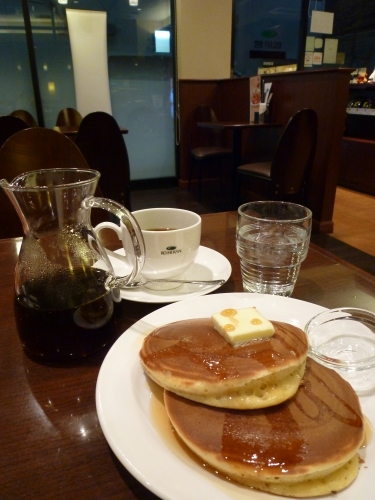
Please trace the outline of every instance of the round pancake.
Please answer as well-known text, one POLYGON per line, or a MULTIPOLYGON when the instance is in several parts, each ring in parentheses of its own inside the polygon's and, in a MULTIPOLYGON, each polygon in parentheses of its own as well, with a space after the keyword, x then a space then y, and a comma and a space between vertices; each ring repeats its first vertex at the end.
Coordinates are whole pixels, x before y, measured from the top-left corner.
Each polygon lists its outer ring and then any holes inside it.
POLYGON ((273 337, 255 340, 243 345, 232 346, 214 329, 211 319, 192 319, 171 323, 158 328, 146 337, 140 352, 141 363, 147 375, 164 388, 182 396, 209 405, 225 408, 247 409, 262 408, 278 404, 293 396, 297 390, 303 376, 308 349, 307 337, 303 331, 295 326, 279 322, 273 322, 275 329, 273 337))
POLYGON ((358 398, 351 386, 335 372, 308 358, 304 379, 296 395, 291 399, 277 406, 260 410, 237 411, 210 407, 178 396, 166 390, 164 395, 165 405, 170 420, 177 433, 190 449, 198 455, 201 459, 229 478, 245 485, 275 494, 302 498, 324 495, 341 490, 350 484, 357 476, 359 464, 358 451, 364 439, 364 424, 358 398))

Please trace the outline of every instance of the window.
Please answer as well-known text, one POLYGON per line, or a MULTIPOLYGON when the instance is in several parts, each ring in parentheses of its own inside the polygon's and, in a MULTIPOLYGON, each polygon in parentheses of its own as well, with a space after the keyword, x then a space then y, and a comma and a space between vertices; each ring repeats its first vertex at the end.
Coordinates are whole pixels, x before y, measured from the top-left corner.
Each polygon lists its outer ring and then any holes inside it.
POLYGON ((303 0, 264 0, 260 2, 256 0, 234 0, 235 11, 234 20, 233 72, 237 76, 251 76, 268 72, 274 72, 280 66, 297 68, 299 57, 299 49, 301 33, 301 17, 303 0))
POLYGON ((107 14, 107 43, 109 78, 112 112, 119 125, 128 129, 129 133, 125 138, 129 156, 132 180, 150 179, 164 177, 176 177, 173 100, 174 78, 174 62, 173 43, 169 44, 170 50, 157 51, 155 32, 162 32, 171 35, 173 23, 171 7, 171 0, 143 0, 133 6, 126 0, 120 2, 103 0, 69 0, 64 3, 54 0, 0 0, 0 62, 2 74, 0 81, 0 114, 8 114, 15 109, 27 109, 39 120, 39 124, 54 127, 58 112, 65 107, 76 107, 74 77, 66 15, 66 8, 90 10, 105 10, 107 14), (29 56, 23 9, 24 4, 31 21, 31 34, 35 57, 35 67, 29 56))

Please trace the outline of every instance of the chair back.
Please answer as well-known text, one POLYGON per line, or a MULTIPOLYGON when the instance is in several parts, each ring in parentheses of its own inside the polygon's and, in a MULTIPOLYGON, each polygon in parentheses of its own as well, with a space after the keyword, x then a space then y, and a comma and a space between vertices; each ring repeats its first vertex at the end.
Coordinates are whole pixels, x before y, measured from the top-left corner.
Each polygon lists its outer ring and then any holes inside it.
POLYGON ((291 117, 280 138, 272 161, 271 170, 271 177, 273 184, 274 194, 276 198, 289 197, 301 197, 305 191, 307 182, 310 174, 315 156, 317 137, 318 121, 316 112, 308 107, 299 111, 291 117))
POLYGON ((0 117, 0 149, 2 146, 9 137, 22 130, 28 128, 28 125, 21 119, 15 116, 5 115, 0 117))
POLYGON ((73 108, 67 107, 68 108, 63 108, 58 114, 56 121, 56 126, 75 126, 79 127, 79 126, 82 121, 82 116, 79 112, 79 111, 73 108))
MULTIPOLYGON (((25 172, 47 168, 89 168, 86 160, 73 141, 56 131, 40 127, 24 129, 11 136, 4 144, 0 150, 0 178, 4 178, 10 183, 16 176, 25 172)), ((23 236, 22 225, 14 208, 4 191, 0 187, 0 238, 23 236)))
POLYGON ((190 132, 190 150, 198 147, 211 146, 222 146, 222 142, 223 136, 222 131, 208 128, 198 127, 198 122, 217 122, 218 120, 214 111, 209 105, 199 105, 194 109, 191 117, 190 132))
POLYGON ((38 127, 38 125, 36 121, 30 112, 26 111, 28 110, 18 109, 20 110, 15 110, 9 115, 11 116, 15 116, 23 120, 28 126, 29 127, 38 127))
POLYGON ((100 184, 104 196, 112 199, 122 204, 131 211, 130 185, 130 171, 129 160, 126 145, 119 126, 116 120, 109 113, 99 111, 87 114, 83 119, 79 127, 75 142, 78 147, 86 159, 91 168, 98 170, 101 173, 100 184))

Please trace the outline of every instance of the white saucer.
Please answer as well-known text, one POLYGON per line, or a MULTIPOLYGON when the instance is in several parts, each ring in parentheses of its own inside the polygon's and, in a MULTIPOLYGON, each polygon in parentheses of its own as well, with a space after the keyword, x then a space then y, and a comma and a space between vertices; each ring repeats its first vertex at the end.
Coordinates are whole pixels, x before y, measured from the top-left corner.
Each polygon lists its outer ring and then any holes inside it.
MULTIPOLYGON (((138 302, 151 303, 167 303, 176 302, 190 297, 206 295, 217 289, 223 285, 198 285, 184 284, 177 288, 163 291, 152 290, 144 287, 136 289, 121 289, 120 294, 122 299, 138 302)), ((195 263, 179 278, 189 280, 214 280, 221 279, 228 280, 232 270, 230 262, 223 255, 216 251, 200 245, 195 263)), ((121 276, 124 264, 120 260, 110 257, 116 275, 121 276)), ((123 251, 115 251, 121 254, 123 251)))

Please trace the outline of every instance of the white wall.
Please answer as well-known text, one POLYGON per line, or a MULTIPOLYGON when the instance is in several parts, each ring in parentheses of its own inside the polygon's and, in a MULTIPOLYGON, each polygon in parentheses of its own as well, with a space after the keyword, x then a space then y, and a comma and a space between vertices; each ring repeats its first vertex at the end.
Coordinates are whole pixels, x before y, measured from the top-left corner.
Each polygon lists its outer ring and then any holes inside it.
POLYGON ((232 4, 232 0, 176 0, 177 36, 177 50, 178 56, 177 65, 178 79, 221 79, 230 77, 231 63, 232 4))

